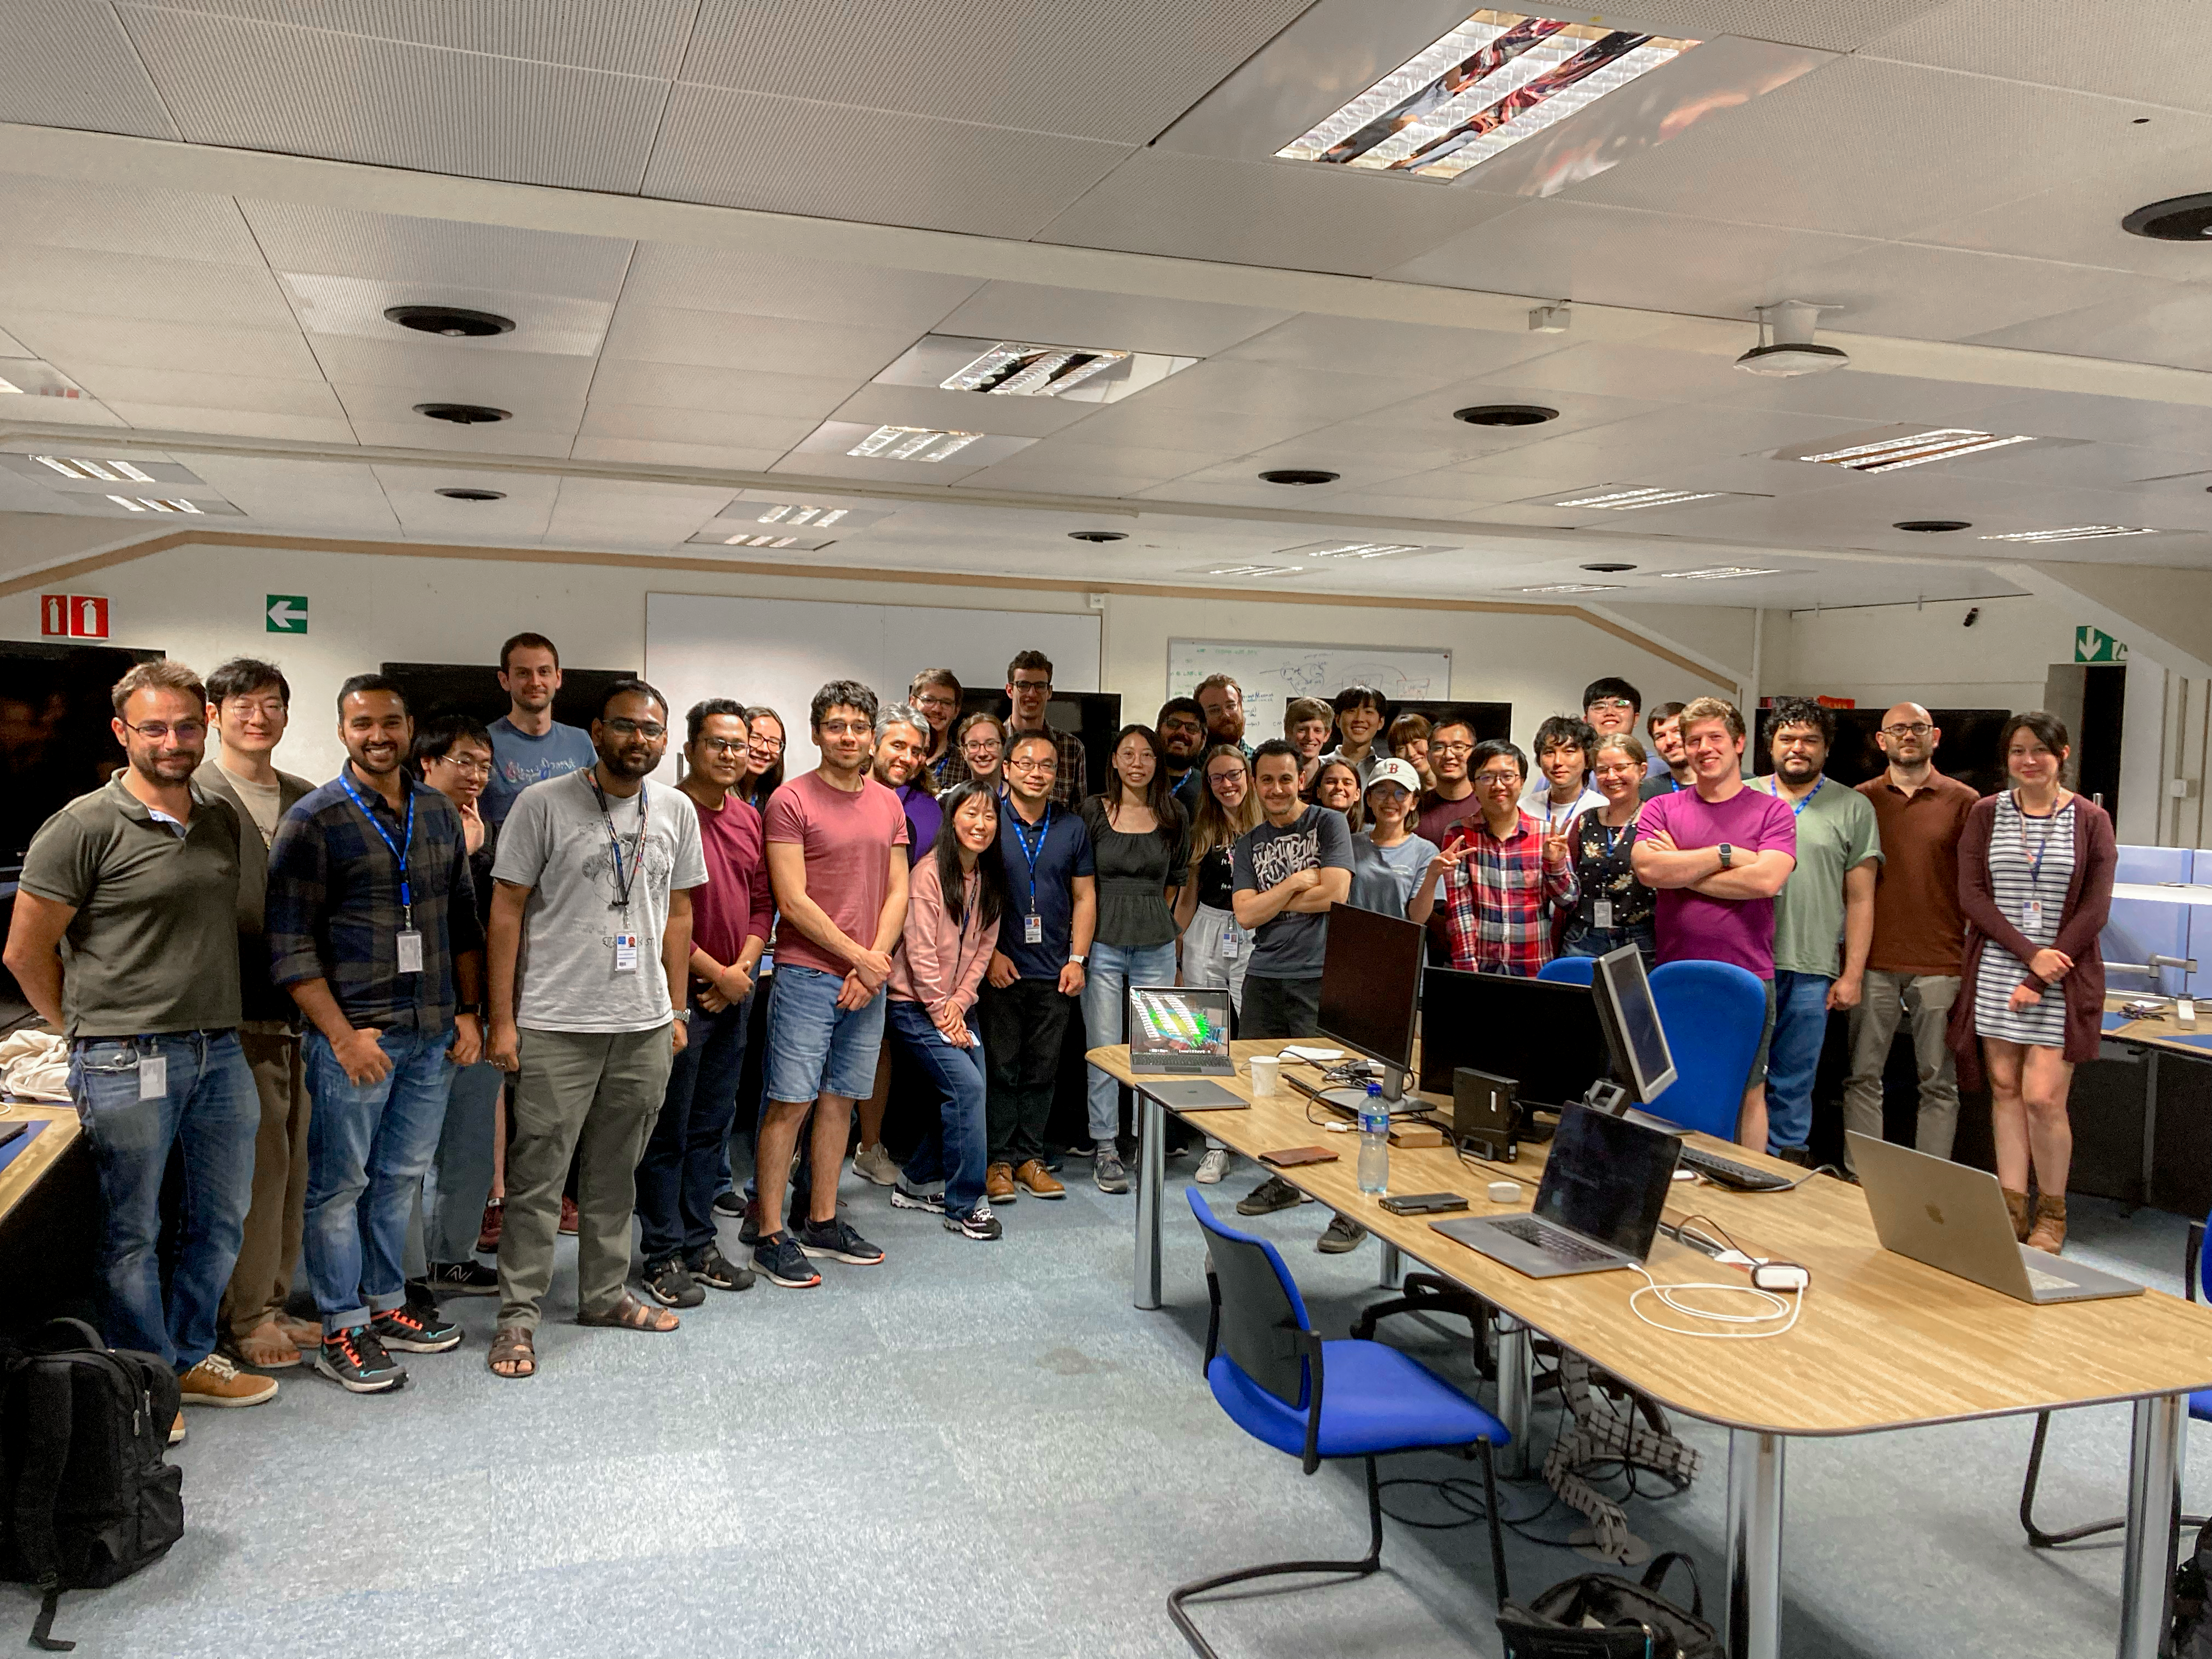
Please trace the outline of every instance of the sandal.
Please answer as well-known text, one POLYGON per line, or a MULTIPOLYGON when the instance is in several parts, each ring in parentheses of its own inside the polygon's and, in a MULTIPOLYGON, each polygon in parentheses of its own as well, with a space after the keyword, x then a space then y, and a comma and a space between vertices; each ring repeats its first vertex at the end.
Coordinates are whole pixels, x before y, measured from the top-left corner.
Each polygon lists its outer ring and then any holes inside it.
POLYGON ((498 1328, 488 1353, 488 1366, 495 1375, 509 1379, 522 1379, 536 1375, 533 1334, 532 1328, 511 1324, 498 1328), (502 1364, 510 1368, 501 1370, 502 1364))
POLYGON ((274 1320, 263 1322, 251 1331, 234 1339, 234 1346, 240 1362, 258 1370, 296 1367, 301 1362, 301 1348, 274 1320))
POLYGON ((654 1333, 668 1333, 679 1328, 680 1321, 671 1312, 653 1307, 626 1291, 620 1300, 605 1311, 595 1313, 580 1311, 575 1322, 581 1326, 628 1329, 654 1333))

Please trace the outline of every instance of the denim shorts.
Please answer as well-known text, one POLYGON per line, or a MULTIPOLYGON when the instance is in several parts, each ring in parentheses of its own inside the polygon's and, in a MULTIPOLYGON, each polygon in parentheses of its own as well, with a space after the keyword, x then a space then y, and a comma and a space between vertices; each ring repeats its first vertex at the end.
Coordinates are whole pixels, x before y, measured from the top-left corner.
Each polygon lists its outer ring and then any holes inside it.
POLYGON ((822 1092, 862 1099, 872 1093, 884 1030, 887 995, 880 990, 863 1009, 848 1012, 835 1006, 844 979, 811 967, 787 963, 780 967, 770 981, 765 1092, 769 1100, 811 1103, 822 1092))

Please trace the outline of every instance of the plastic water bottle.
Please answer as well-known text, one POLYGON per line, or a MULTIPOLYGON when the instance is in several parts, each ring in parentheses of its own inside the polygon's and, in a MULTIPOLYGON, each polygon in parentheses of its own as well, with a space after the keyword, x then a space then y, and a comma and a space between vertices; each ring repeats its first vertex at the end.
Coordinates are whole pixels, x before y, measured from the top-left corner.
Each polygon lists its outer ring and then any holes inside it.
POLYGON ((1360 1140, 1358 1174, 1359 1189, 1364 1194, 1381 1194, 1388 1192, 1389 1116, 1380 1084, 1370 1083, 1359 1117, 1360 1140))

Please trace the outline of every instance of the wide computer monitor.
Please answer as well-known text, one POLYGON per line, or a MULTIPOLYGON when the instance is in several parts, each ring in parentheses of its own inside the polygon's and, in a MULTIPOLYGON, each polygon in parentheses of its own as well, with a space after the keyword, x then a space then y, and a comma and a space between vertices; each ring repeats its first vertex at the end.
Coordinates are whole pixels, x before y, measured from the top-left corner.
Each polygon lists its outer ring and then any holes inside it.
POLYGON ((1383 1097, 1395 1104, 1402 1099, 1413 1050, 1425 945, 1425 930, 1418 923, 1339 902, 1329 912, 1320 997, 1317 1035, 1382 1064, 1383 1097))
POLYGON ((1635 1099, 1649 1105, 1673 1084, 1677 1075, 1666 1034, 1654 1001, 1639 950, 1627 945, 1595 959, 1592 987, 1593 997, 1616 1079, 1632 1091, 1635 1099))
POLYGON ((1462 1066, 1515 1080, 1515 1099, 1525 1106, 1553 1109, 1583 1098, 1590 1084, 1606 1076, 1607 1050, 1590 988, 1577 984, 1431 967, 1424 978, 1420 1080, 1421 1091, 1449 1097, 1454 1093, 1454 1072, 1462 1066))

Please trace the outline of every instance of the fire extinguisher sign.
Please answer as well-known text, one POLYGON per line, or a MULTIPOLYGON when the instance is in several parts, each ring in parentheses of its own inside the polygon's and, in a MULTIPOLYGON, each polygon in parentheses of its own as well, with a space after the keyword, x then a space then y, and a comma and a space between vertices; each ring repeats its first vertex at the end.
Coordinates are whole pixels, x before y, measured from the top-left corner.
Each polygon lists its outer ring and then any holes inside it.
POLYGON ((46 594, 40 596, 42 636, 103 640, 109 637, 109 599, 104 596, 46 594))

